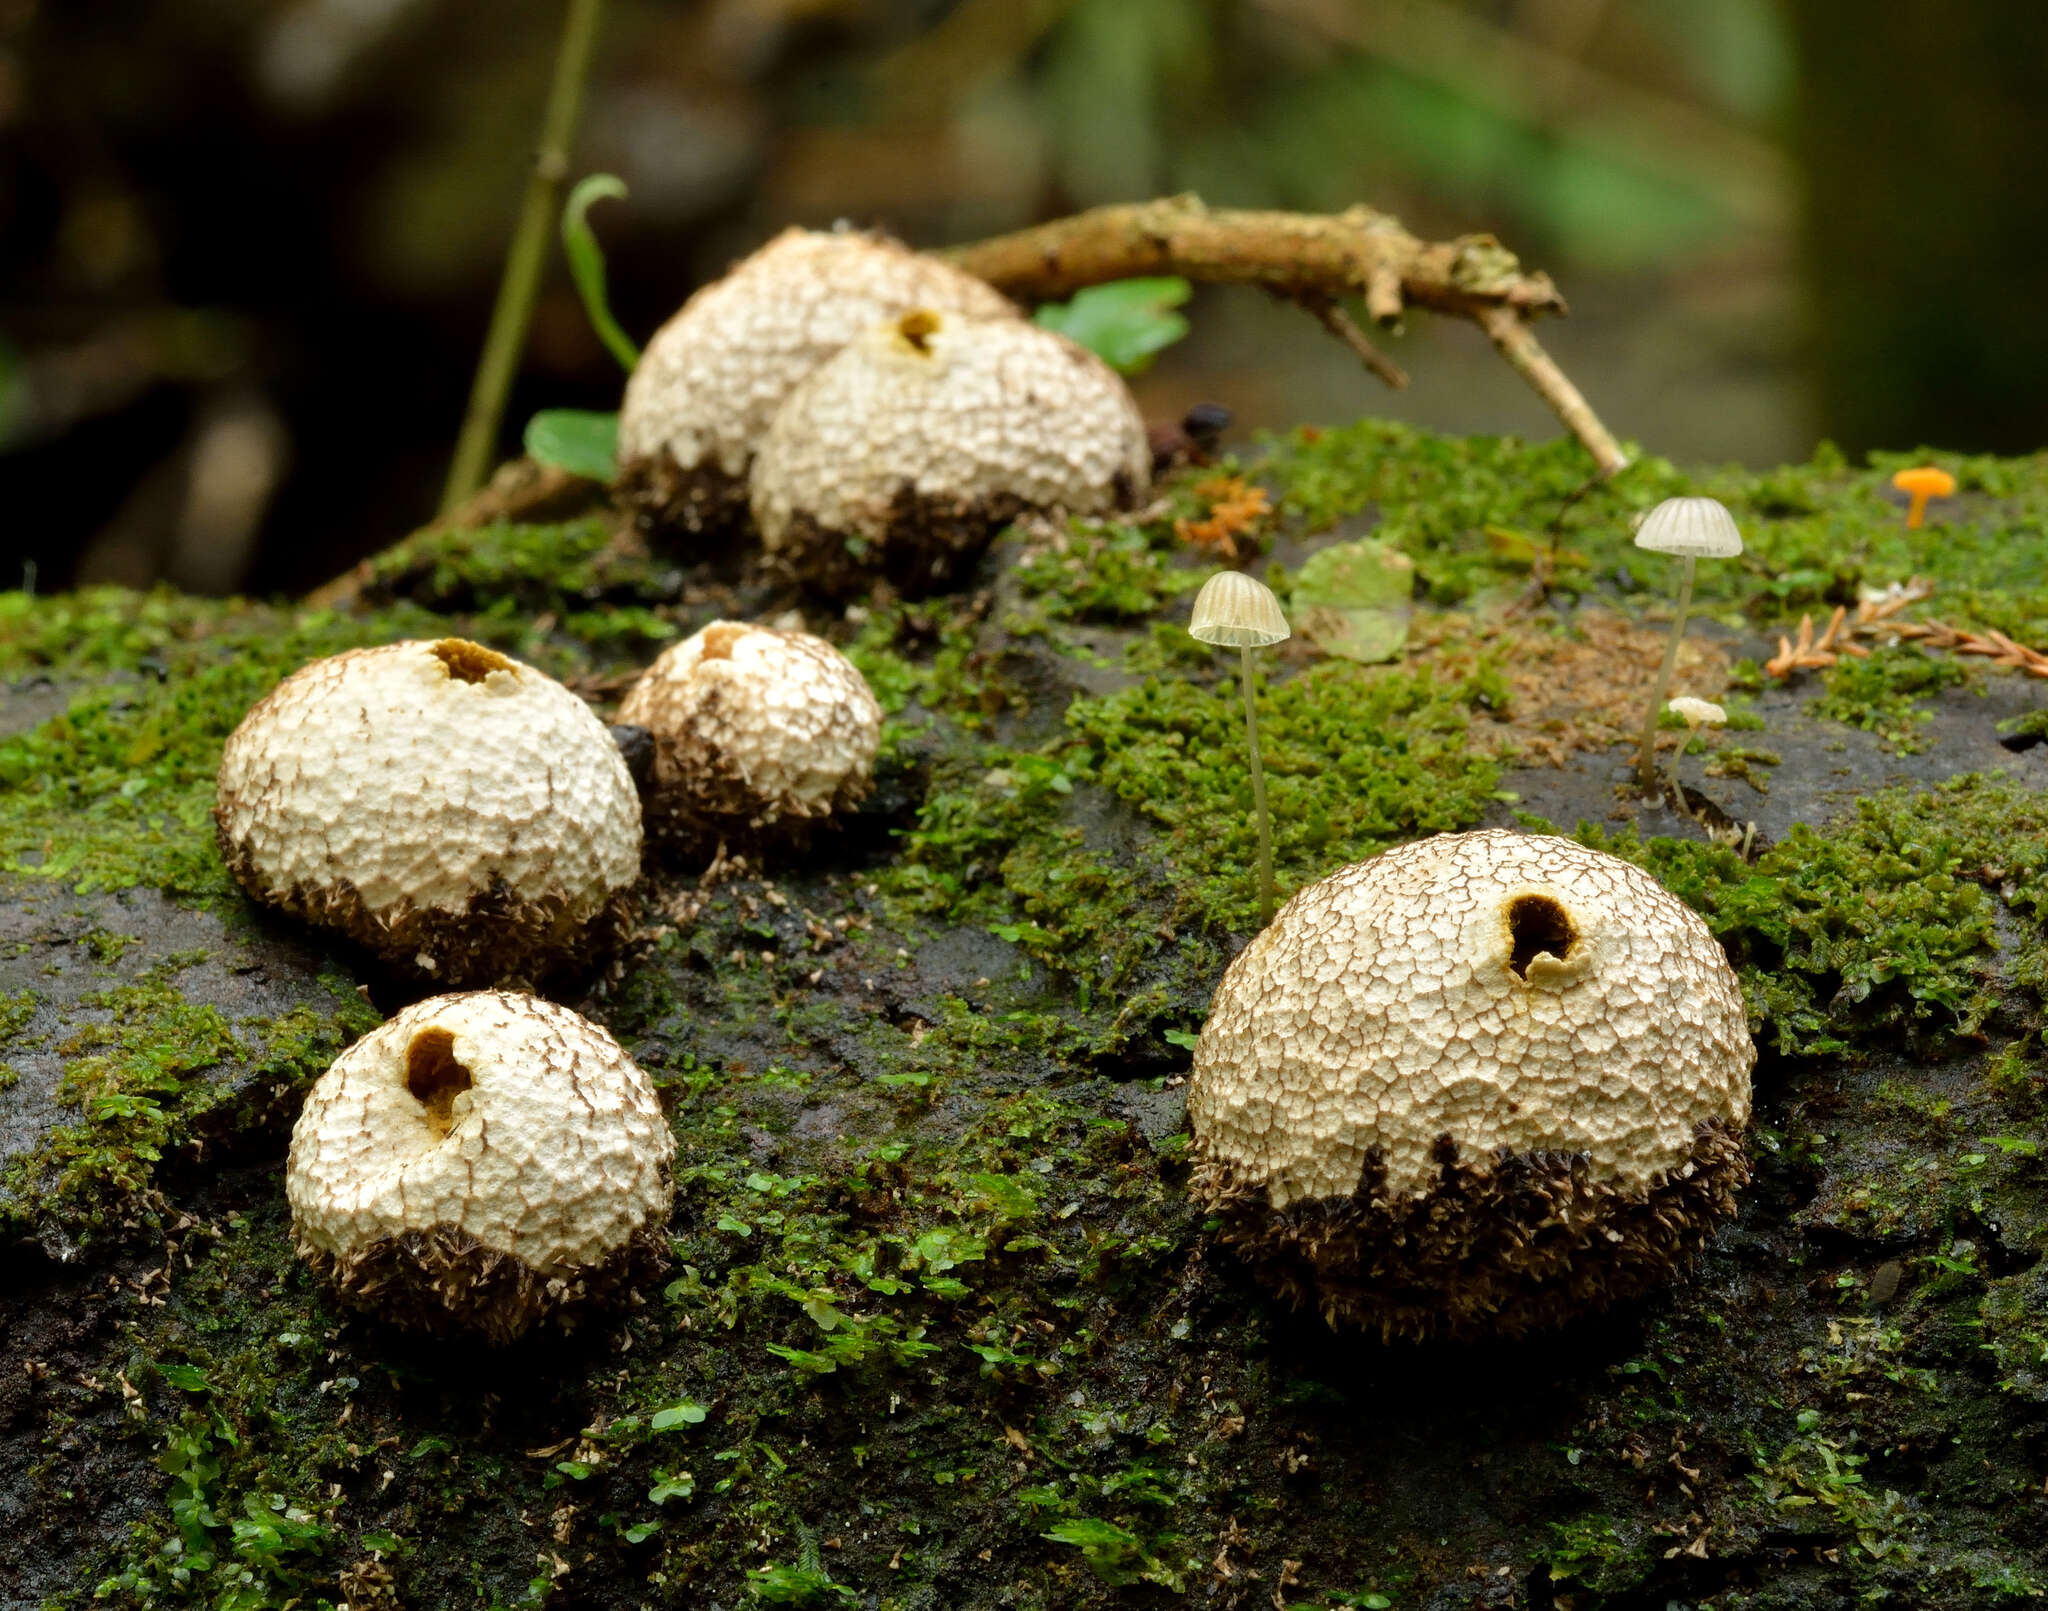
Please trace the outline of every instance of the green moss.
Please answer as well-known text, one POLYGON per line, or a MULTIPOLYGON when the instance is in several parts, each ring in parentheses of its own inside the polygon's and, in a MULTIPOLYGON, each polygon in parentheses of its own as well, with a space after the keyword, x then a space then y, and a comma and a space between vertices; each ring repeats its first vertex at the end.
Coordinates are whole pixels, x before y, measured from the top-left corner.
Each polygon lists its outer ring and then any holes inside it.
POLYGON ((15 650, 66 672, 87 669, 117 654, 116 669, 139 667, 127 677, 104 677, 81 692, 64 714, 0 742, 0 868, 85 890, 119 889, 145 883, 183 897, 221 898, 232 887, 215 847, 210 814, 221 746, 251 705, 285 675, 312 659, 352 647, 435 630, 431 619, 412 616, 358 618, 317 611, 291 614, 227 603, 205 610, 168 607, 156 595, 104 594, 85 602, 41 602, 16 618, 15 650), (79 626, 86 634, 61 652, 51 641, 51 626, 79 626))
POLYGON ((188 1002, 176 986, 177 975, 192 959, 173 959, 152 969, 136 984, 87 995, 82 1005, 108 1013, 108 1021, 78 1030, 59 1048, 66 1059, 58 1096, 81 1112, 81 1122, 60 1128, 8 1163, 1 1185, 10 1215, 35 1227, 59 1226, 73 1240, 86 1241, 122 1225, 154 1219, 158 1174, 181 1149, 197 1160, 209 1136, 222 1139, 247 1123, 262 1122, 319 1076, 347 1042, 378 1021, 378 1015, 337 975, 331 1012, 303 1006, 277 1018, 232 1022, 215 1007, 188 1002))
POLYGON ((1968 671, 1952 657, 1933 655, 1905 643, 1876 650, 1867 657, 1845 657, 1826 673, 1825 692, 1808 707, 1813 715, 1877 734, 1887 751, 1908 755, 1925 747, 1919 729, 1932 720, 1932 711, 1922 702, 1939 691, 1969 682, 1968 671))
POLYGON ((2037 959, 2048 914, 2048 801, 2003 779, 1971 776, 1930 791, 1891 789, 1864 801, 1825 833, 1800 825, 1750 867, 1726 848, 1581 827, 1581 841, 1637 861, 1703 914, 1741 972, 1754 1031, 1780 1052, 1818 1055, 1881 1040, 1903 1031, 1939 1040, 1976 1033, 1999 1007, 1996 926, 2000 898, 2028 920, 2027 938, 2018 961, 2037 959))
POLYGON ((556 523, 498 522, 482 526, 427 528, 373 558, 366 567, 364 594, 375 601, 407 600, 448 615, 515 610, 530 615, 550 612, 563 619, 598 607, 646 606, 663 602, 676 591, 670 568, 656 563, 610 519, 588 518, 556 523))

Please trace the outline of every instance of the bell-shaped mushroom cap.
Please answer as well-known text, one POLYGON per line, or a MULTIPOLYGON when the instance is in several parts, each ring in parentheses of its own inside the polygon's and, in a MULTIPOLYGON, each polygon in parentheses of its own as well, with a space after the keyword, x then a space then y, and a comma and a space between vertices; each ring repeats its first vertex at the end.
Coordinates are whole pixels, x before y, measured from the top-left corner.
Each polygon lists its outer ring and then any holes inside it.
POLYGON ((464 639, 441 639, 355 650, 314 662, 289 676, 247 714, 224 746, 213 812, 228 868, 250 894, 311 922, 339 930, 399 967, 451 985, 535 976, 589 944, 589 925, 618 915, 613 900, 638 879, 642 840, 640 800, 617 746, 583 700, 545 673, 464 639))
POLYGON ((1565 838, 1488 830, 1421 840, 1343 870, 1297 894, 1224 974, 1197 1047, 1188 1091, 1199 1199, 1222 1215, 1259 1275, 1329 1315, 1396 1335, 1507 1332, 1554 1323, 1665 1279, 1695 1254, 1747 1175, 1739 1139, 1749 1117, 1753 1057, 1741 990, 1720 946, 1700 918, 1639 868, 1565 838))
POLYGON ((436 997, 406 1009, 350 1047, 313 1086, 293 1130, 286 1183, 298 1251, 350 1301, 398 1322, 434 1329, 468 1327, 499 1343, 517 1336, 546 1314, 576 1309, 663 1262, 675 1142, 650 1081, 607 1032, 569 1009, 529 995, 491 991, 436 997))
POLYGON ((1224 569, 1209 578, 1195 598, 1188 630, 1198 641, 1229 647, 1263 647, 1288 639, 1292 634, 1274 592, 1262 582, 1239 571, 1224 569))
POLYGON ((664 652, 629 691, 619 711, 621 721, 648 729, 656 745, 648 801, 650 832, 663 839, 752 837, 778 825, 790 827, 850 808, 868 793, 882 725, 882 710, 858 669, 832 645, 811 635, 719 620, 664 652))
POLYGON ((760 445, 751 478, 753 511, 768 555, 784 573, 822 591, 845 593, 885 579, 905 593, 926 593, 962 575, 1002 526, 1029 509, 1092 513, 1126 505, 1150 483, 1150 449, 1143 420, 1125 384, 1102 360, 1064 337, 1020 319, 987 319, 919 309, 865 331, 793 390, 760 445))
POLYGON ((656 333, 626 386, 618 432, 623 489, 655 517, 694 532, 745 516, 747 467, 780 406, 795 386, 863 329, 920 306, 988 318, 1017 317, 1015 306, 980 279, 882 236, 851 231, 822 231, 786 230, 711 285, 704 286, 656 333))
POLYGON ((1664 500, 1645 515, 1635 533, 1634 546, 1668 555, 1723 558, 1738 555, 1743 551, 1742 539, 1731 514, 1718 500, 1706 497, 1681 497, 1664 500))

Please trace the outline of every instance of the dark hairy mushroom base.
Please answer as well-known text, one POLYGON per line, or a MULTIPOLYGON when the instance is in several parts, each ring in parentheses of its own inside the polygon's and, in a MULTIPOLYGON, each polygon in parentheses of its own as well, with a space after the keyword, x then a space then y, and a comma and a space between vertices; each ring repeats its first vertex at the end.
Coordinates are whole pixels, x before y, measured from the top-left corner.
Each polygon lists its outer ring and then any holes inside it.
POLYGON ((1585 1154, 1506 1155, 1477 1164, 1461 1159, 1448 1137, 1439 1143, 1437 1181, 1428 1194, 1390 1204, 1381 1194, 1384 1178, 1376 1159, 1368 1162, 1356 1195, 1270 1208, 1264 1187, 1245 1184, 1228 1163, 1203 1158, 1191 1182, 1195 1200, 1224 1220, 1223 1235, 1261 1280, 1300 1306, 1318 1309, 1332 1326, 1352 1326, 1393 1339, 1511 1337, 1557 1325, 1667 1283, 1697 1258, 1714 1226, 1735 1213, 1735 1195, 1751 1175, 1739 1132, 1717 1122, 1701 1127, 1685 1161, 1640 1191, 1593 1179, 1585 1154))
POLYGON ((668 546, 691 558, 710 557, 725 541, 750 528, 748 481, 745 473, 730 475, 710 462, 685 469, 665 447, 654 454, 623 461, 615 487, 642 534, 660 537, 668 546))
POLYGON ((584 1312, 603 1306, 613 1295, 648 1283, 668 1266, 668 1235, 665 1214, 640 1229, 599 1265, 553 1273, 539 1270, 518 1257, 486 1248, 468 1233, 445 1225, 385 1238, 352 1253, 338 1256, 300 1241, 299 1256, 347 1302, 395 1325, 436 1334, 475 1333, 496 1346, 514 1342, 543 1320, 570 1331, 584 1312))
POLYGON ((372 912, 353 884, 342 878, 327 886, 273 887, 242 848, 220 833, 216 835, 230 875, 255 899, 310 924, 335 931, 373 952, 398 974, 451 989, 484 987, 515 982, 536 983, 564 966, 579 966, 617 950, 634 927, 635 902, 631 889, 618 892, 593 915, 578 916, 564 892, 552 891, 538 898, 520 897, 498 879, 459 910, 407 907, 396 912, 372 912))
MULTIPOLYGON (((1005 492, 975 500, 921 495, 906 480, 891 499, 885 531, 879 540, 822 527, 811 515, 797 513, 767 559, 774 576, 832 598, 864 594, 875 582, 885 580, 905 598, 921 598, 956 584, 972 570, 996 534, 1033 507, 1025 498, 1005 492)), ((1120 475, 1113 490, 1113 508, 1130 507, 1133 491, 1120 475)))

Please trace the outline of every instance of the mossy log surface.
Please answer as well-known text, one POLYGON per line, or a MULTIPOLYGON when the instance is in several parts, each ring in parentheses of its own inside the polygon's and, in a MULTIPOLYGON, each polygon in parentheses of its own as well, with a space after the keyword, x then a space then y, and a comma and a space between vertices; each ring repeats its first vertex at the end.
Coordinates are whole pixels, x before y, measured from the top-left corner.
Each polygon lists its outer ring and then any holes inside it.
POLYGON ((1379 668, 1277 651, 1259 700, 1285 889, 1412 836, 1491 823, 1567 832, 1638 860, 1704 914, 1740 971, 1759 1047, 1753 1183, 1697 1270, 1667 1291, 1514 1345, 1390 1346, 1335 1332, 1270 1296, 1188 1204, 1183 1078, 1210 992, 1256 910, 1234 664, 1185 638, 1187 599, 1214 561, 1174 535, 1241 496, 1192 471, 1134 521, 1013 530, 961 593, 837 612, 769 592, 743 556, 694 570, 645 551, 600 502, 556 520, 420 534, 365 569, 347 607, 318 609, 106 593, 0 603, 0 1606, 1153 1607, 1982 1608, 2048 1597, 2048 767, 2043 686, 1902 645, 1779 685, 1756 669, 1798 615, 1920 573, 1942 618, 2048 644, 2048 460, 1941 459, 1962 486, 1924 531, 1907 532, 1884 463, 1693 474, 1651 458, 1590 487, 1576 445, 1438 438, 1374 422, 1278 440, 1240 470, 1270 494, 1260 568, 1369 532, 1402 548, 1419 578, 1406 658, 1379 668), (547 667, 607 705, 663 642, 716 617, 795 608, 855 656, 890 712, 878 789, 849 823, 782 864, 651 864, 629 948, 548 992, 609 1026, 660 1084, 680 1142, 669 1274, 610 1317, 503 1349, 406 1335, 340 1307, 291 1253, 281 1163, 300 1095, 343 1045, 409 998, 359 954, 249 906, 222 868, 207 815, 220 744, 252 700, 305 659, 364 642, 456 632, 547 667), (1667 578, 1628 544, 1629 516, 1680 491, 1728 500, 1751 551, 1704 572, 1679 681, 1733 717, 1679 762, 1694 816, 1622 799, 1667 578), (1513 611, 1556 534, 1548 599, 1513 611), (1757 826, 1747 861, 1699 824, 1757 826))

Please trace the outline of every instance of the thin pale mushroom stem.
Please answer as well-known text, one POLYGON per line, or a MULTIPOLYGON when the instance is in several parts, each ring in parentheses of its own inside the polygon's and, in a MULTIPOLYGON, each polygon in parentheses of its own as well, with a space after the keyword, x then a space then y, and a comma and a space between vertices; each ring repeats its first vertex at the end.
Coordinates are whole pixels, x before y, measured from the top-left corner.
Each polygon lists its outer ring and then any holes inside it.
POLYGON ((1241 647, 1241 681, 1247 728, 1251 778, 1258 835, 1260 882, 1260 929, 1267 927, 1273 918, 1275 899, 1270 826, 1258 740, 1254 700, 1251 646, 1241 647))
POLYGON ((1688 722, 1687 730, 1674 752, 1669 769, 1672 802, 1682 814, 1687 812, 1685 797, 1679 774, 1679 763, 1699 729, 1699 725, 1688 722))
POLYGON ((1641 734, 1637 766, 1638 784, 1646 790, 1656 786, 1655 745, 1659 714, 1663 707, 1674 670, 1693 591, 1696 566, 1696 556, 1685 555, 1682 560, 1681 579, 1672 631, 1652 693, 1641 734))

